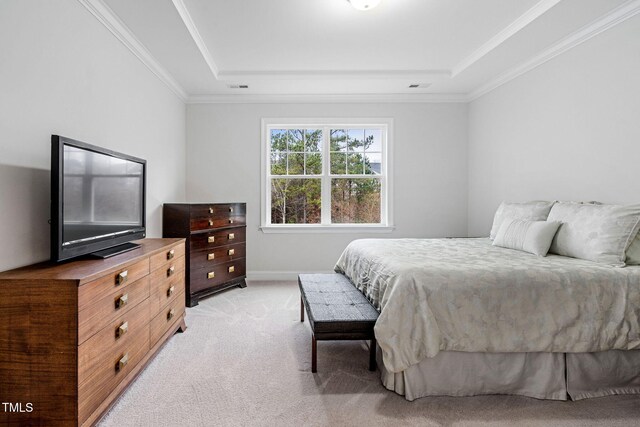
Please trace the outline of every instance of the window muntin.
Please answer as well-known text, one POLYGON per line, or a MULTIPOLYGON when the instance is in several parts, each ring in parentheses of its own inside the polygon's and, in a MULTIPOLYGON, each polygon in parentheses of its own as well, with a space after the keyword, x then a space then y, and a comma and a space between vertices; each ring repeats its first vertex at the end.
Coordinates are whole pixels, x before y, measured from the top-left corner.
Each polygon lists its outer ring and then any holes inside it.
POLYGON ((388 123, 347 124, 343 123, 303 124, 277 124, 265 123, 265 142, 267 162, 265 193, 263 197, 263 226, 342 226, 347 225, 388 227, 388 136, 389 128, 388 123))

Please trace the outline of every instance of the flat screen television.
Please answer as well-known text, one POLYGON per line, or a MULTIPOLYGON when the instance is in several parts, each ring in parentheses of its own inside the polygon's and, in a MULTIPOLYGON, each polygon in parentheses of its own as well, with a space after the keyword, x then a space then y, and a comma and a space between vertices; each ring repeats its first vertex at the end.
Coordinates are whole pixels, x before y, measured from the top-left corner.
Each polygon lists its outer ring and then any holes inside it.
POLYGON ((146 161, 142 159, 57 135, 52 135, 51 170, 51 257, 52 261, 58 262, 89 254, 104 258, 138 247, 129 241, 145 237, 146 161))

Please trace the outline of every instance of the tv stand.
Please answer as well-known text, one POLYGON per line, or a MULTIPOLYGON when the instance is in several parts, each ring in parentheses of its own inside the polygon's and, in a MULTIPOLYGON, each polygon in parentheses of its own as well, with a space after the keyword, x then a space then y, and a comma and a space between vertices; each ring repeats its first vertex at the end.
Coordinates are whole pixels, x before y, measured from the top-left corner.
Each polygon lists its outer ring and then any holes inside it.
POLYGON ((113 256, 133 250, 138 249, 141 245, 129 242, 99 251, 91 253, 90 256, 93 258, 97 258, 104 259, 109 258, 113 256))

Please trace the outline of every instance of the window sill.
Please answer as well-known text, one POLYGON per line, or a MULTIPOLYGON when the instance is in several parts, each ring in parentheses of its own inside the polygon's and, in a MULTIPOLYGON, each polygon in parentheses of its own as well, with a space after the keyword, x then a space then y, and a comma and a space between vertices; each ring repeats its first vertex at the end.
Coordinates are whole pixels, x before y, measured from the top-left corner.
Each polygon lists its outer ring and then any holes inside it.
POLYGON ((391 233, 395 228, 395 226, 373 225, 356 225, 352 224, 342 225, 333 224, 331 225, 275 225, 261 226, 260 229, 264 234, 284 234, 307 233, 313 234, 320 233, 391 233))

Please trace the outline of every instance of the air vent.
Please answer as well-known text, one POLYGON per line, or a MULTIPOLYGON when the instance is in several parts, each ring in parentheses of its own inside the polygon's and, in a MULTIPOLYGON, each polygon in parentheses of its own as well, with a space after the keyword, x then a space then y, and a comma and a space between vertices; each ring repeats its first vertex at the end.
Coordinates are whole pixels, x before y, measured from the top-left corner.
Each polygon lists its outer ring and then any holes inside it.
POLYGON ((429 84, 424 83, 422 84, 411 84, 410 83, 409 88, 427 88, 431 85, 429 84))
POLYGON ((244 84, 230 84, 229 83, 228 88, 235 89, 248 89, 249 87, 248 85, 244 84))

